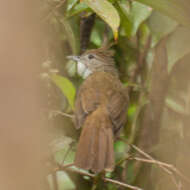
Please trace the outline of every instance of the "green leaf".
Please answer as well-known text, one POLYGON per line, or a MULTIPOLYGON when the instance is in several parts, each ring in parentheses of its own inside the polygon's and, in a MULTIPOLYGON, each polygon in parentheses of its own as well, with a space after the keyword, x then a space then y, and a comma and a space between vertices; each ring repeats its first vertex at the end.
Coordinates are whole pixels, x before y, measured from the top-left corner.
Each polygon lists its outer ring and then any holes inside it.
POLYGON ((101 35, 100 35, 97 27, 95 27, 91 34, 90 40, 97 46, 100 47, 102 43, 101 35))
POLYGON ((131 105, 130 106, 128 110, 128 117, 131 118, 132 121, 132 117, 133 119, 137 110, 137 105, 133 104, 131 105))
POLYGON ((126 143, 122 141, 117 141, 114 145, 114 149, 118 152, 124 153, 127 152, 126 149, 129 149, 128 145, 126 145, 126 143))
POLYGON ((126 30, 128 38, 129 37, 135 36, 137 31, 139 27, 142 23, 143 22, 151 15, 152 9, 149 7, 141 3, 137 2, 132 2, 130 9, 129 6, 125 1, 120 1, 122 2, 118 2, 118 4, 121 10, 125 16, 125 18, 122 17, 122 24, 124 21, 124 25, 126 25, 126 30))
POLYGON ((174 19, 179 23, 183 25, 190 25, 190 13, 189 0, 135 0, 146 5, 150 6, 156 10, 157 10, 174 19))
POLYGON ((131 37, 131 32, 133 24, 130 20, 129 17, 129 5, 126 1, 125 4, 122 0, 121 3, 119 0, 116 5, 117 8, 119 12, 121 20, 121 22, 120 35, 124 36, 126 35, 127 37, 131 37))
POLYGON ((166 35, 167 35, 173 31, 177 27, 178 23, 176 21, 165 15, 164 15, 157 11, 153 11, 153 12, 149 18, 148 21, 148 25, 151 31, 156 38, 156 42, 160 40, 160 39, 166 35))
POLYGON ((75 153, 71 147, 65 147, 65 148, 59 151, 58 151, 54 154, 54 158, 56 162, 56 163, 61 164, 64 162, 64 164, 70 164, 74 162, 75 154, 75 153))
POLYGON ((103 41, 102 36, 103 38, 102 34, 104 33, 105 29, 105 25, 106 25, 102 20, 98 19, 96 19, 92 32, 90 37, 90 41, 98 47, 100 47, 102 43, 102 39, 103 41))
POLYGON ((62 76, 58 75, 51 75, 51 78, 56 85, 62 92, 66 97, 67 98, 69 103, 73 110, 74 106, 74 103, 76 91, 75 88, 71 82, 66 78, 62 76))
MULTIPOLYGON (((103 39, 101 38, 103 38, 102 34, 104 33, 106 25, 107 24, 100 19, 96 19, 94 25, 94 26, 92 30, 91 36, 90 37, 90 41, 98 47, 100 47, 102 43, 103 39)), ((111 31, 109 31, 109 33, 107 34, 109 39, 110 34, 109 36, 110 33, 112 38, 112 36, 111 31)))
POLYGON ((138 29, 138 28, 143 21, 144 21, 151 15, 152 9, 149 7, 137 2, 132 2, 131 12, 130 14, 130 18, 133 24, 132 32, 132 36, 134 36, 136 33, 138 29))
POLYGON ((128 146, 125 142, 121 141, 117 141, 114 143, 115 157, 115 158, 117 162, 120 161, 125 157, 126 157, 127 154, 130 148, 129 145, 128 146))
POLYGON ((117 39, 119 24, 120 26, 120 18, 118 13, 114 6, 109 2, 106 0, 83 0, 83 2, 84 2, 99 16, 112 28, 114 35, 115 39, 117 39))
POLYGON ((176 31, 169 36, 167 44, 168 60, 168 71, 170 72, 172 69, 175 63, 188 53, 190 52, 190 34, 189 36, 190 31, 189 28, 182 27, 178 27, 176 31))
POLYGON ((67 13, 67 18, 71 17, 84 11, 90 10, 86 4, 82 2, 80 3, 79 3, 73 6, 67 13))
POLYGON ((77 188, 75 186, 75 185, 66 172, 62 171, 59 171, 55 174, 57 174, 57 178, 59 186, 59 189, 62 190, 69 190, 77 188))
POLYGON ((69 60, 66 64, 66 68, 68 73, 70 77, 74 77, 76 75, 77 71, 77 63, 71 60, 69 60))

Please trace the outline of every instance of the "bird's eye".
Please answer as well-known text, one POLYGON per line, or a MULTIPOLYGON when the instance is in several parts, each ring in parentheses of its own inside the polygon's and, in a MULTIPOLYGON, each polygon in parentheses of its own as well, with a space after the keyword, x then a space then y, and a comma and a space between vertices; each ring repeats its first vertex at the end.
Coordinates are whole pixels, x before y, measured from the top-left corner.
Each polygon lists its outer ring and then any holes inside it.
POLYGON ((91 54, 89 55, 88 56, 89 59, 93 59, 95 57, 91 54))

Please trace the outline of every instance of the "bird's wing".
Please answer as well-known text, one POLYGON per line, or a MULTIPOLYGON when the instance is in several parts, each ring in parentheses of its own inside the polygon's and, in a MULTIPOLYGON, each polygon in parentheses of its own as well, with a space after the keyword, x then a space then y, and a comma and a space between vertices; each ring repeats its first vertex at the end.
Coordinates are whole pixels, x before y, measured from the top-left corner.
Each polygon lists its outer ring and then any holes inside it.
POLYGON ((110 92, 109 101, 110 103, 107 104, 107 107, 110 118, 113 124, 114 128, 113 130, 115 134, 118 132, 119 132, 120 128, 125 124, 126 120, 126 115, 128 102, 128 98, 125 92, 126 91, 119 91, 113 90, 111 94, 110 92))
POLYGON ((95 89, 90 87, 88 88, 81 88, 78 93, 75 105, 75 110, 76 124, 76 128, 80 128, 83 124, 86 117, 96 109, 98 104, 99 104, 99 98, 97 97, 97 93, 95 89))

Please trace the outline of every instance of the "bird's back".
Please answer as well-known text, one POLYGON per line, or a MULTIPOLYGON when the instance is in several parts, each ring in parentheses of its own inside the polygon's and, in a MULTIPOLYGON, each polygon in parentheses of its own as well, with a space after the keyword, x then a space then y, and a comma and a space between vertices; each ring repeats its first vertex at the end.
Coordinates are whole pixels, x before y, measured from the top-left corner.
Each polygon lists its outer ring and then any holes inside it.
POLYGON ((80 88, 77 96, 76 105, 76 114, 77 116, 78 109, 77 105, 79 101, 83 104, 84 104, 84 112, 86 106, 86 114, 90 109, 90 112, 95 110, 98 106, 103 105, 107 107, 108 107, 111 103, 114 108, 113 96, 114 97, 116 97, 114 99, 119 98, 117 102, 123 102, 121 101, 127 102, 127 95, 126 90, 118 78, 118 77, 107 72, 98 72, 91 74, 83 83, 80 88))

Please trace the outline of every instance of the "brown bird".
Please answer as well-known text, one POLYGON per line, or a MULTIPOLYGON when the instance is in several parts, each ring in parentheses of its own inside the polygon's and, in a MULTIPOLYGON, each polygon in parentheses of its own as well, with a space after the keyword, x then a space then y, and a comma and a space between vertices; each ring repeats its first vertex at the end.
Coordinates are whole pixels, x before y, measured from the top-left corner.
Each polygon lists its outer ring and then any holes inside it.
POLYGON ((77 129, 82 127, 82 131, 77 148, 75 160, 75 165, 80 168, 90 170, 95 173, 103 171, 112 171, 114 168, 114 150, 113 146, 115 137, 117 136, 120 130, 125 123, 126 119, 126 114, 128 101, 128 97, 126 92, 126 88, 123 86, 118 77, 118 73, 114 65, 113 52, 104 48, 100 48, 93 50, 88 50, 80 56, 69 56, 69 58, 78 62, 78 69, 85 66, 86 70, 82 75, 86 78, 80 87, 76 98, 75 109, 76 127, 77 129))

